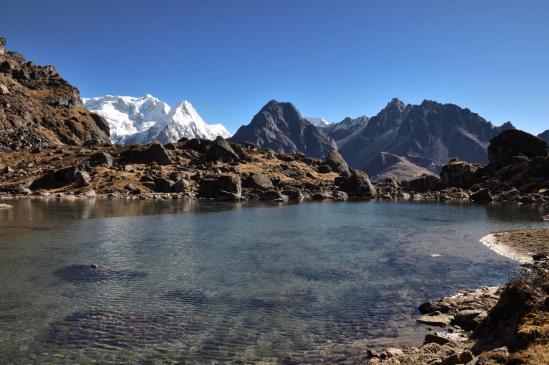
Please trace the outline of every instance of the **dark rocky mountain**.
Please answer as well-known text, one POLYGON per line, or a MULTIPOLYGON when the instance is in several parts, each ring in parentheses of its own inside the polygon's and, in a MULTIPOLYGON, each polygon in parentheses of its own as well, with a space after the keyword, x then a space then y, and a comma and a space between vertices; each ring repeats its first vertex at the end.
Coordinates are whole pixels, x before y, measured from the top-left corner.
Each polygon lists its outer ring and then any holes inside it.
POLYGON ((90 112, 83 107, 78 90, 61 77, 53 65, 39 66, 27 61, 18 52, 4 51, 5 39, 1 38, 0 43, 0 148, 16 149, 42 147, 50 145, 68 144, 72 145, 109 143, 109 127, 103 118, 90 112))
POLYGON ((369 172, 378 167, 380 153, 385 152, 402 157, 416 165, 435 172, 451 158, 456 157, 470 162, 487 163, 487 147, 491 139, 502 131, 514 127, 508 122, 498 128, 475 113, 452 104, 442 104, 432 101, 426 100, 419 105, 408 105, 395 98, 383 109, 350 138, 343 138, 338 140, 339 150, 351 167, 362 169, 369 172))
POLYGON ((374 117, 347 118, 340 122, 323 127, 316 127, 303 118, 292 104, 271 101, 255 116, 249 125, 241 127, 232 139, 233 142, 251 142, 259 146, 286 152, 301 152, 313 157, 324 157, 335 142, 339 151, 350 167, 364 170, 376 179, 391 177, 400 180, 414 178, 417 174, 438 173, 441 167, 454 157, 475 163, 487 164, 487 148, 490 140, 504 130, 514 128, 510 122, 497 127, 477 114, 453 104, 443 104, 427 100, 418 105, 408 105, 395 98, 374 117))
POLYGON ((297 152, 301 152, 311 157, 323 158, 327 155, 329 151, 335 147, 335 143, 323 129, 315 126, 304 118, 300 114, 293 104, 285 102, 279 102, 275 100, 271 100, 254 116, 250 124, 240 127, 233 137, 230 140, 235 143, 251 142, 262 148, 269 148, 279 152, 293 153, 297 152))
POLYGON ((549 130, 547 130, 537 136, 542 139, 548 143, 549 143, 549 130))

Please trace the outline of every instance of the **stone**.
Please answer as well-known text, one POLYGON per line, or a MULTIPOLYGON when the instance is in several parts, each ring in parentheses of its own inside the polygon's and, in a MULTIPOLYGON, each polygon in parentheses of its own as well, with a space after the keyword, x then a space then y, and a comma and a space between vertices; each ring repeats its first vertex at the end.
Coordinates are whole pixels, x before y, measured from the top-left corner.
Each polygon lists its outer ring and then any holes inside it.
POLYGON ((337 150, 331 149, 327 155, 325 160, 325 164, 329 166, 331 170, 340 174, 348 175, 350 172, 349 168, 345 160, 337 150))
POLYGON ((154 180, 154 191, 159 192, 168 193, 172 191, 172 187, 175 183, 173 181, 164 177, 159 177, 155 179, 154 180))
POLYGON ((200 182, 199 187, 199 196, 208 198, 223 197, 236 198, 241 196, 242 190, 242 186, 240 177, 235 175, 219 175, 221 176, 216 176, 205 178, 200 182))
POLYGON ((101 166, 112 167, 113 165, 113 157, 109 153, 103 152, 99 152, 92 154, 89 159, 90 166, 101 166))
POLYGON ((335 184, 339 186, 339 190, 343 191, 349 195, 349 197, 372 198, 376 197, 376 189, 371 182, 368 175, 364 172, 353 168, 350 172, 349 176, 340 176, 335 179, 335 184))
POLYGON ((87 186, 90 184, 91 178, 89 174, 85 171, 77 171, 74 177, 74 182, 75 182, 77 186, 82 187, 87 186))
POLYGON ((9 90, 7 86, 3 84, 0 84, 0 95, 6 95, 10 94, 9 90))
POLYGON ((244 180, 244 187, 260 190, 266 190, 273 189, 274 187, 271 180, 267 175, 260 173, 253 173, 244 180))
POLYGON ((176 192, 181 193, 186 192, 188 191, 190 187, 190 183, 185 179, 183 178, 179 178, 172 186, 172 192, 176 192))
POLYGON ((334 200, 340 201, 344 201, 348 200, 349 197, 347 193, 343 191, 342 191, 337 190, 332 193, 334 200))
POLYGON ((470 200, 474 202, 489 202, 493 201, 493 197, 491 194, 489 189, 485 188, 482 188, 475 192, 470 195, 470 200))
POLYGON ((451 355, 447 357, 442 360, 441 365, 456 365, 461 363, 459 356, 459 355, 454 353, 454 354, 451 355))
POLYGON ((510 357, 507 347, 500 347, 483 353, 478 356, 477 365, 489 365, 502 364, 506 364, 510 357))
POLYGON ((261 194, 260 196, 260 200, 270 201, 277 202, 287 202, 289 199, 289 197, 276 190, 270 190, 272 191, 267 191, 261 194))
POLYGON ((441 185, 444 187, 456 187, 466 189, 468 189, 477 182, 478 178, 477 173, 481 167, 480 165, 457 160, 453 160, 443 166, 440 173, 441 185))
POLYGON ((467 350, 464 350, 459 356, 460 363, 466 364, 474 360, 474 356, 471 351, 467 350))
POLYGON ((484 318, 486 315, 486 311, 473 309, 468 310, 462 310, 457 312, 454 316, 452 323, 453 325, 457 325, 466 330, 473 330, 480 322, 478 318, 484 318))
POLYGON ((154 143, 149 146, 144 148, 137 148, 131 149, 124 151, 121 155, 127 162, 134 163, 140 163, 147 164, 156 163, 160 165, 165 165, 173 163, 166 149, 159 143, 154 143))
POLYGON ((283 194, 287 196, 288 196, 289 200, 293 201, 297 201, 299 202, 303 200, 305 198, 302 192, 298 190, 283 190, 282 193, 283 194))
POLYGON ((14 172, 14 168, 13 170, 10 166, 5 166, 2 170, 1 174, 8 174, 14 172))
POLYGON ((423 344, 435 343, 441 345, 443 345, 450 342, 449 339, 446 338, 442 336, 440 336, 436 334, 427 334, 425 337, 423 344))
POLYGON ((385 351, 389 357, 393 357, 401 355, 405 354, 404 353, 401 349, 395 348, 387 348, 385 351))
POLYGON ((230 143, 220 136, 218 136, 210 145, 206 153, 206 158, 210 161, 235 162, 240 160, 239 156, 236 153, 231 146, 230 143))
POLYGON ((411 180, 402 182, 404 188, 410 191, 417 192, 421 193, 429 191, 435 191, 439 189, 441 185, 441 180, 439 176, 431 175, 424 174, 419 177, 411 180))
POLYGON ((453 320, 453 316, 452 315, 442 314, 431 314, 427 315, 423 315, 419 317, 417 321, 424 324, 435 326, 448 326, 451 322, 453 320))

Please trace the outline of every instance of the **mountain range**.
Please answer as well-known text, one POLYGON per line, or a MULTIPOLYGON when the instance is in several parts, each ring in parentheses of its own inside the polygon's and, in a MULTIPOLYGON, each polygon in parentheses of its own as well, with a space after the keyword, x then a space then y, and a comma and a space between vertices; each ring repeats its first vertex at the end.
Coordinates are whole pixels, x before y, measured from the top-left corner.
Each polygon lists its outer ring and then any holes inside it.
POLYGON ((157 141, 164 143, 175 142, 182 138, 196 138, 212 140, 219 136, 227 139, 231 135, 221 124, 207 124, 198 113, 191 103, 187 101, 183 101, 173 107, 149 94, 142 97, 118 96, 109 95, 91 98, 83 98, 83 103, 89 110, 103 117, 108 122, 111 133, 111 139, 112 143, 131 144, 147 143, 157 141))
POLYGON ((263 107, 248 125, 240 127, 231 140, 235 142, 252 142, 259 146, 282 152, 302 152, 312 157, 323 158, 331 148, 337 148, 351 167, 367 171, 375 178, 393 177, 400 180, 413 177, 424 173, 437 173, 443 164, 453 157, 472 162, 487 163, 487 147, 490 139, 506 129, 515 128, 509 122, 497 127, 477 114, 453 104, 443 104, 428 100, 423 101, 420 105, 407 104, 394 97, 377 115, 370 118, 363 116, 356 118, 346 118, 338 123, 312 123, 301 115, 293 104, 273 100, 263 107))

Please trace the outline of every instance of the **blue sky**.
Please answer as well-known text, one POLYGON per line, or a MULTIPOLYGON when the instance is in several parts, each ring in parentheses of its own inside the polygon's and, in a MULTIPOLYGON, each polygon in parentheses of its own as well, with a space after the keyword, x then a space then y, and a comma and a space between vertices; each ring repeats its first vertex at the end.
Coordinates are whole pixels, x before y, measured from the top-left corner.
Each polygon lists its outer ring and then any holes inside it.
POLYGON ((42 64, 55 64, 65 78, 80 89, 82 96, 98 96, 106 94, 139 96, 150 93, 170 103, 185 99, 191 101, 206 121, 223 123, 232 131, 244 124, 271 98, 293 102, 303 114, 338 121, 346 116, 375 115, 393 96, 409 103, 418 103, 425 99, 455 103, 478 113, 498 125, 509 120, 522 129, 537 133, 549 128, 549 1, 463 0, 459 1, 359 0, 223 0, 169 1, 109 0, 79 1, 57 0, 2 0, 0 31, 8 40, 8 48, 21 51, 27 58, 42 64))

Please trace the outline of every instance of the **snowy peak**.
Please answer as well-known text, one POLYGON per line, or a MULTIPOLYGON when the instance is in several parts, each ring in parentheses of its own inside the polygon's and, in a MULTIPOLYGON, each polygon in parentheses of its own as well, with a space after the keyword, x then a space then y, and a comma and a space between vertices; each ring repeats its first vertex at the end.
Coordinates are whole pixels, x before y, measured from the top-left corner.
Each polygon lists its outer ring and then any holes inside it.
POLYGON ((315 126, 323 128, 333 124, 333 123, 326 120, 322 118, 312 117, 304 117, 305 119, 315 126))
POLYGON ((230 137, 230 133, 220 124, 208 125, 202 118, 190 102, 185 100, 172 107, 151 95, 147 94, 143 97, 119 96, 108 95, 101 97, 83 99, 84 105, 90 110, 104 117, 109 124, 111 131, 111 140, 116 143, 128 144, 137 143, 146 143, 157 141, 165 143, 174 142, 184 137, 189 138, 215 139, 218 135, 226 138, 230 137))

